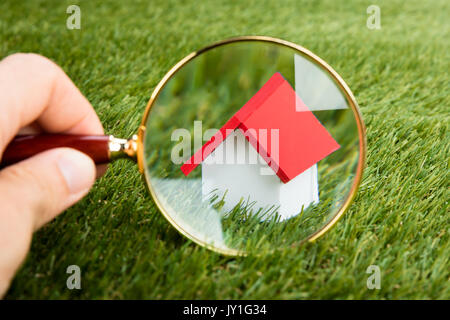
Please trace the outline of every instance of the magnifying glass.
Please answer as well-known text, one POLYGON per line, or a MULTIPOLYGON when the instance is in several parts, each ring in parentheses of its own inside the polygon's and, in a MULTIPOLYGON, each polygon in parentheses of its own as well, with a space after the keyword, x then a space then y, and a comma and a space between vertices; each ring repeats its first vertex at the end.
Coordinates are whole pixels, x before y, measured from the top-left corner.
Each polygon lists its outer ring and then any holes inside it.
POLYGON ((177 63, 161 80, 152 94, 137 133, 131 140, 119 139, 112 136, 91 136, 48 134, 17 136, 5 150, 1 165, 5 166, 19 161, 45 150, 58 147, 72 147, 89 155, 98 164, 124 157, 135 158, 153 199, 162 214, 179 232, 196 243, 226 255, 240 255, 295 246, 318 239, 334 225, 348 208, 361 181, 366 151, 365 129, 355 98, 342 78, 324 61, 303 47, 280 39, 256 36, 249 36, 230 39, 216 43, 190 54, 177 63))

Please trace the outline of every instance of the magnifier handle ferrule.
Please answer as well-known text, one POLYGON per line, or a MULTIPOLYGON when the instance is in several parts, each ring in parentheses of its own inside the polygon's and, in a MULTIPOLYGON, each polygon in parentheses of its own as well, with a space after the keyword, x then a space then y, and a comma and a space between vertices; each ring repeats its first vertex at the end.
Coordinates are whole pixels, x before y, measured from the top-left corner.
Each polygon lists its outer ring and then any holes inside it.
POLYGON ((102 135, 80 135, 58 134, 39 134, 35 135, 20 135, 15 137, 6 148, 0 159, 0 167, 4 167, 13 164, 31 157, 41 152, 51 149, 62 147, 69 147, 80 151, 86 154, 92 158, 96 164, 100 164, 107 163, 118 158, 125 157, 135 157, 136 153, 136 140, 134 136, 131 140, 121 139, 117 139, 112 136, 102 135))
POLYGON ((124 139, 116 138, 113 136, 109 136, 108 147, 110 161, 115 160, 121 158, 129 158, 136 159, 137 149, 137 136, 133 135, 132 139, 124 139))

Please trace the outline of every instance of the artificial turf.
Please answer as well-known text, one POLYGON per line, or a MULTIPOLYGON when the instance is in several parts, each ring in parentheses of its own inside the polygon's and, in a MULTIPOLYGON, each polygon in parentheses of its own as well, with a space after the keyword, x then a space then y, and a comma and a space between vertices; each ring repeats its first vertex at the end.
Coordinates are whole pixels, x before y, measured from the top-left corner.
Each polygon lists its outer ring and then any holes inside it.
POLYGON ((82 11, 81 30, 68 30, 66 9, 73 1, 21 1, 5 0, 0 3, 0 58, 15 52, 36 52, 51 58, 64 69, 94 106, 107 132, 125 138, 135 133, 152 90, 171 66, 190 52, 220 39, 241 35, 266 35, 282 38, 304 46, 326 60, 347 82, 359 103, 367 129, 368 154, 365 174, 355 202, 336 227, 314 244, 243 258, 228 258, 202 248, 185 239, 159 214, 146 189, 135 164, 125 160, 114 162, 86 198, 35 234, 29 255, 12 284, 6 299, 37 298, 50 299, 73 298, 228 299, 382 298, 389 299, 450 299, 449 272, 449 217, 448 213, 450 140, 449 55, 450 24, 448 18, 450 7, 448 1, 262 1, 221 2, 217 1, 77 1, 82 11), (80 266, 82 273, 82 290, 68 290, 66 268, 74 264, 80 266), (366 27, 367 7, 375 2, 381 8, 381 30, 371 30, 366 27), (381 289, 368 290, 366 269, 371 265, 379 265, 381 272, 381 289))

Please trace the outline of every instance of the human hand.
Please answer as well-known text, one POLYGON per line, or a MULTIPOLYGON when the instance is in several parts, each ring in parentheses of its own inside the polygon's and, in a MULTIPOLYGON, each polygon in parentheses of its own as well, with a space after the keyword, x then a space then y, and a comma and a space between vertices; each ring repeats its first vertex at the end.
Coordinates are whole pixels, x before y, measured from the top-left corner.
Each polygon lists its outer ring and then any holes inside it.
MULTIPOLYGON (((0 171, 0 298, 4 295, 15 273, 26 256, 31 240, 33 232, 86 195, 94 182, 96 174, 95 163, 86 155, 73 149, 59 148, 44 152, 14 165, 5 168, 0 171)), ((0 158, 11 139, 19 133, 30 133, 42 131, 53 133, 92 134, 103 134, 103 128, 92 106, 67 76, 62 69, 48 59, 35 54, 14 54, 0 61, 0 158)))

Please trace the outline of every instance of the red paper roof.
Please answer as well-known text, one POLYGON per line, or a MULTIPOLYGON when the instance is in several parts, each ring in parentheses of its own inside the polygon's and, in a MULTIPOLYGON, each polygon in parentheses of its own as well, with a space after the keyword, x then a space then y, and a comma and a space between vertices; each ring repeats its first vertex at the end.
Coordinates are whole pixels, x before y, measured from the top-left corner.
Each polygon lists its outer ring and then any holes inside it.
POLYGON ((187 161, 181 166, 181 170, 186 176, 214 151, 235 129, 240 129, 248 140, 284 183, 289 181, 336 150, 341 148, 326 129, 300 99, 290 85, 280 73, 275 73, 253 97, 234 115, 224 125, 210 140, 187 161), (271 140, 271 130, 276 130, 278 134, 278 139, 271 140), (278 150, 278 156, 271 154, 272 150, 278 150), (278 148, 271 145, 278 142, 278 148), (263 134, 266 130, 267 135, 263 134))

